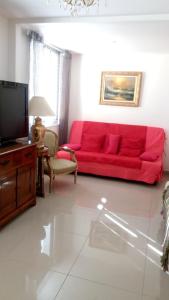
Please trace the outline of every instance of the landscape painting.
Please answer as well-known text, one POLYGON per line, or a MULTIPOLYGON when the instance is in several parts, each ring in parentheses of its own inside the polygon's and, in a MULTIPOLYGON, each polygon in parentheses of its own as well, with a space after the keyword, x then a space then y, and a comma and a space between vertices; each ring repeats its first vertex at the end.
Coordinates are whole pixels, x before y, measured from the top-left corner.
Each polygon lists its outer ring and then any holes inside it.
POLYGON ((100 104, 109 105, 135 106, 138 106, 139 102, 140 90, 142 73, 140 72, 102 72, 101 81, 100 103, 100 104))

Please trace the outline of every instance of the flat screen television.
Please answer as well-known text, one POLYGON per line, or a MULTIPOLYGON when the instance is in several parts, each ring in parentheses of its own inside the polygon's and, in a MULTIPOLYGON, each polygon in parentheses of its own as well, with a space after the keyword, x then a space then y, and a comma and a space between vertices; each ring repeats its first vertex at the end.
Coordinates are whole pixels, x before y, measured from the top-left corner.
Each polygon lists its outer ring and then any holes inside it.
POLYGON ((5 81, 0 80, 0 147, 7 145, 14 141, 15 142, 17 138, 28 137, 28 85, 26 84, 13 82, 5 81))

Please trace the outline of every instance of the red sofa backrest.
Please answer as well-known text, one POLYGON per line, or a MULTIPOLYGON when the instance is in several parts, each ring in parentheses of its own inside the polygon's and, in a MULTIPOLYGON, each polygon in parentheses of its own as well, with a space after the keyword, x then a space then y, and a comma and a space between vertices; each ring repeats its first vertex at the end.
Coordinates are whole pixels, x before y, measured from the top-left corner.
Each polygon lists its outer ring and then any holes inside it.
POLYGON ((111 123, 100 122, 88 121, 74 121, 71 128, 70 135, 69 143, 74 144, 81 144, 81 140, 83 133, 105 135, 110 133, 113 134, 117 134, 121 136, 123 138, 139 138, 144 140, 145 142, 145 151, 156 151, 157 154, 161 155, 163 151, 164 146, 164 142, 165 136, 164 131, 162 128, 146 126, 111 123))

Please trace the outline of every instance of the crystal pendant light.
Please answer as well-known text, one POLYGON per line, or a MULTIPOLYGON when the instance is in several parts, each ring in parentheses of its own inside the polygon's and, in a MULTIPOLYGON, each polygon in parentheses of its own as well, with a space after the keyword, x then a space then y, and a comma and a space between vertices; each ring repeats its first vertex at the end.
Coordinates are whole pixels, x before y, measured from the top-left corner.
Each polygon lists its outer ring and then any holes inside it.
POLYGON ((99 0, 60 0, 60 5, 61 7, 63 3, 65 5, 63 6, 67 9, 69 9, 72 15, 77 15, 83 7, 84 8, 85 8, 87 12, 88 10, 91 6, 95 6, 97 4, 99 7, 99 0))

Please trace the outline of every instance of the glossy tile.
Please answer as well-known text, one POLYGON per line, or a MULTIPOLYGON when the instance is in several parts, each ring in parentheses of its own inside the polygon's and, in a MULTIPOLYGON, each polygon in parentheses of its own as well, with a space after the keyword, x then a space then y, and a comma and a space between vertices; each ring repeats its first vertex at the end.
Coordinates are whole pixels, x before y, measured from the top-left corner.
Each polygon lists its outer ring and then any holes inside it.
POLYGON ((149 230, 150 221, 149 217, 145 217, 137 215, 128 215, 124 213, 122 214, 117 214, 117 216, 121 218, 124 221, 130 226, 135 229, 137 233, 141 232, 139 233, 147 234, 149 230))
POLYGON ((155 297, 154 299, 154 297, 144 296, 143 295, 142 300, 157 300, 159 299, 155 297))
POLYGON ((130 238, 128 239, 129 234, 125 231, 121 232, 119 229, 115 229, 106 224, 99 222, 95 222, 93 226, 90 237, 73 267, 71 271, 71 275, 90 280, 95 281, 102 284, 106 284, 114 287, 136 293, 140 295, 143 283, 144 269, 145 257, 145 253, 134 245, 130 238))
POLYGON ((126 218, 126 215, 116 214, 106 209, 103 209, 97 221, 99 224, 100 222, 100 229, 102 226, 102 231, 104 231, 107 237, 107 232, 108 230, 110 234, 111 232, 111 236, 116 236, 120 243, 124 242, 123 243, 128 245, 132 247, 137 253, 144 252, 145 255, 145 252, 147 244, 148 234, 149 221, 146 220, 148 219, 142 218, 143 221, 144 219, 144 225, 140 226, 138 226, 141 225, 141 221, 138 217, 134 217, 126 218))
POLYGON ((38 286, 37 293, 37 300, 53 300, 54 298, 57 294, 63 283, 65 279, 65 275, 60 273, 54 272, 49 272, 45 274, 45 275, 38 286))
POLYGON ((138 184, 131 182, 124 182, 114 181, 111 186, 106 186, 106 189, 101 189, 105 192, 102 193, 103 197, 107 200, 105 207, 109 210, 119 214, 120 213, 125 214, 129 216, 137 216, 146 218, 149 217, 152 199, 152 195, 151 191, 152 189, 153 188, 148 185, 138 184), (128 191, 127 193, 125 192, 128 191), (145 196, 146 193, 146 198, 145 196))
POLYGON ((154 245, 150 244, 148 245, 145 272, 145 276, 144 281, 143 294, 148 296, 153 297, 158 300, 168 300, 169 298, 169 273, 166 273, 162 270, 160 262, 161 253, 162 249, 160 245, 154 245))
MULTIPOLYGON (((69 211, 58 209, 54 209, 54 208, 53 204, 50 211, 48 206, 48 210, 43 204, 40 209, 38 213, 39 217, 43 217, 44 223, 45 224, 52 222, 55 222, 57 228, 61 231, 67 233, 72 233, 81 235, 86 236, 89 234, 90 230, 90 223, 95 220, 97 219, 99 212, 96 210, 91 209, 86 207, 84 208, 74 205, 69 211), (46 214, 44 212, 45 210, 46 214)), ((39 223, 39 218, 35 221, 39 223)))
POLYGON ((30 223, 28 224, 26 224, 24 217, 24 215, 21 215, 16 218, 7 225, 0 230, 0 257, 5 256, 5 257, 11 253, 16 246, 17 248, 18 243, 20 243, 24 237, 28 235, 30 231, 30 223))
POLYGON ((91 226, 91 222, 95 221, 97 218, 97 213, 91 212, 88 209, 84 208, 83 209, 78 207, 77 207, 73 209, 71 214, 59 213, 55 216, 55 222, 59 229, 63 232, 76 234, 84 236, 88 236, 90 232, 91 226))
POLYGON ((0 260, 0 299, 5 300, 13 299, 16 300, 53 300, 59 290, 65 279, 65 275, 61 274, 62 273, 50 272, 49 270, 36 265, 37 264, 27 264, 19 262, 8 260, 0 260))
POLYGON ((164 226, 164 222, 163 217, 161 213, 162 209, 161 198, 158 205, 158 208, 156 212, 153 217, 150 218, 149 235, 152 239, 156 241, 156 243, 161 244, 163 243, 165 227, 164 226))
POLYGON ((86 300, 95 300, 93 299, 102 300, 104 299, 109 300, 113 300, 111 299, 120 300, 141 300, 140 296, 136 294, 130 293, 126 291, 123 291, 115 289, 109 286, 103 285, 98 284, 90 281, 72 277, 73 276, 69 276, 66 280, 61 290, 58 294, 55 300, 86 300))
POLYGON ((77 235, 67 234, 62 233, 54 224, 47 224, 46 226, 38 227, 34 228, 30 234, 26 237, 14 248, 9 257, 14 260, 29 263, 34 263, 38 266, 43 266, 51 270, 58 271, 67 274, 79 253, 85 241, 85 238, 77 235))
POLYGON ((57 203, 58 207, 63 208, 67 207, 71 208, 74 204, 80 207, 84 207, 94 209, 96 209, 98 203, 101 197, 103 197, 103 186, 104 186, 101 178, 97 178, 93 177, 92 178, 85 176, 78 176, 76 184, 72 184, 73 180, 73 176, 71 175, 67 175, 65 180, 65 176, 57 176, 54 185, 53 193, 51 194, 48 193, 47 184, 48 179, 46 178, 45 180, 46 186, 45 188, 47 197, 50 199, 55 199, 57 203), (97 190, 95 190, 95 183, 97 186, 97 190))
POLYGON ((168 286, 169 276, 162 271, 160 265, 160 257, 161 245, 163 238, 163 227, 162 216, 160 215, 162 190, 167 177, 160 183, 154 186, 108 178, 80 175, 75 186, 73 182, 73 175, 66 176, 56 176, 53 193, 48 194, 48 178, 45 177, 46 198, 37 198, 37 205, 27 210, 0 231, 0 299, 5 300, 13 299, 18 300, 84 300, 108 299, 123 300, 168 300, 169 290, 168 286))

